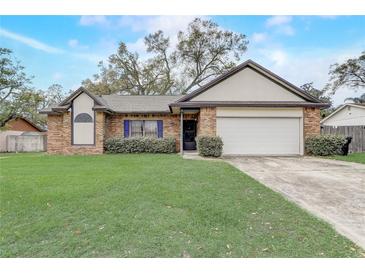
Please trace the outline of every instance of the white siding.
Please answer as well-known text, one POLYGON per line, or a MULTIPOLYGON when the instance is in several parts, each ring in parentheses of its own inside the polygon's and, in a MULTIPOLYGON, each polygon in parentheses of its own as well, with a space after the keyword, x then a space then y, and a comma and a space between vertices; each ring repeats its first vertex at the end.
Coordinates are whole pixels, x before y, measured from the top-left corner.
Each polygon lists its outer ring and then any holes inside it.
POLYGON ((298 117, 303 118, 303 108, 273 108, 243 107, 217 107, 217 111, 216 113, 217 117, 298 117))
POLYGON ((365 125, 365 108, 358 107, 354 106, 346 106, 341 110, 339 111, 322 123, 322 125, 329 126, 352 126, 365 125))
POLYGON ((78 145, 90 145, 94 144, 94 112, 92 109, 94 106, 94 100, 84 93, 81 93, 73 102, 73 144, 78 145), (92 117, 93 121, 92 123, 75 123, 74 120, 76 116, 81 113, 87 113, 92 117))
POLYGON ((197 96, 191 99, 191 101, 297 101, 301 102, 305 100, 301 98, 257 72, 250 68, 246 68, 226 79, 197 96))

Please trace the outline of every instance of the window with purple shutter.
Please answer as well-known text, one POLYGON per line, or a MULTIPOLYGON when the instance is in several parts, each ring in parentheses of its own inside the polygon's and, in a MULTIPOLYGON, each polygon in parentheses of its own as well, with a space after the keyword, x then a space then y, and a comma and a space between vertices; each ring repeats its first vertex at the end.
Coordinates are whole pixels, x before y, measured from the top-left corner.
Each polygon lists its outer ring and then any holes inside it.
POLYGON ((158 138, 163 138, 163 120, 158 120, 157 123, 158 134, 158 138))
POLYGON ((124 120, 124 138, 128 138, 129 136, 129 120, 124 120))

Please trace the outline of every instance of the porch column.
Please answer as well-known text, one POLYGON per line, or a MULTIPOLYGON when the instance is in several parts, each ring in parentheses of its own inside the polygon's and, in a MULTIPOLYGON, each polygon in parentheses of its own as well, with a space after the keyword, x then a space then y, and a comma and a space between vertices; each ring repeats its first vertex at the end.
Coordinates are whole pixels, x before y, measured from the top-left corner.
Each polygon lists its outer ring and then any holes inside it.
POLYGON ((180 113, 180 154, 183 155, 183 111, 181 108, 180 113))

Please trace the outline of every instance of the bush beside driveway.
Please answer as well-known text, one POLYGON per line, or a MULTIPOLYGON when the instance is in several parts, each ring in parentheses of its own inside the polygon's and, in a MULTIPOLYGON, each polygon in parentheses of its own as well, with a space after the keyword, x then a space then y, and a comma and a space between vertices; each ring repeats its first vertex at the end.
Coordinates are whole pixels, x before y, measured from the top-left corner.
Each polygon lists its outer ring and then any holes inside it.
POLYGON ((1 178, 0 185, 1 219, 0 226, 0 257, 361 257, 363 251, 353 243, 339 234, 326 223, 318 219, 223 161, 201 161, 185 160, 177 155, 109 155, 87 156, 49 156, 42 154, 0 155, 1 178))

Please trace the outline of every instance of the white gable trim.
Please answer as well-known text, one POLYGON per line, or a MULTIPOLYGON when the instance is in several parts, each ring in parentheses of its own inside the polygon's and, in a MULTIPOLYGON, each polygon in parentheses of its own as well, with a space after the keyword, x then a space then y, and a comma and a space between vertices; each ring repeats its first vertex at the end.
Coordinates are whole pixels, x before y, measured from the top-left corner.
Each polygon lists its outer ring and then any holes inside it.
POLYGON ((96 96, 91 93, 84 88, 82 87, 80 87, 58 105, 60 106, 64 106, 69 104, 73 102, 72 101, 76 99, 79 95, 84 93, 88 95, 88 96, 94 100, 97 105, 104 106, 103 102, 96 96))

